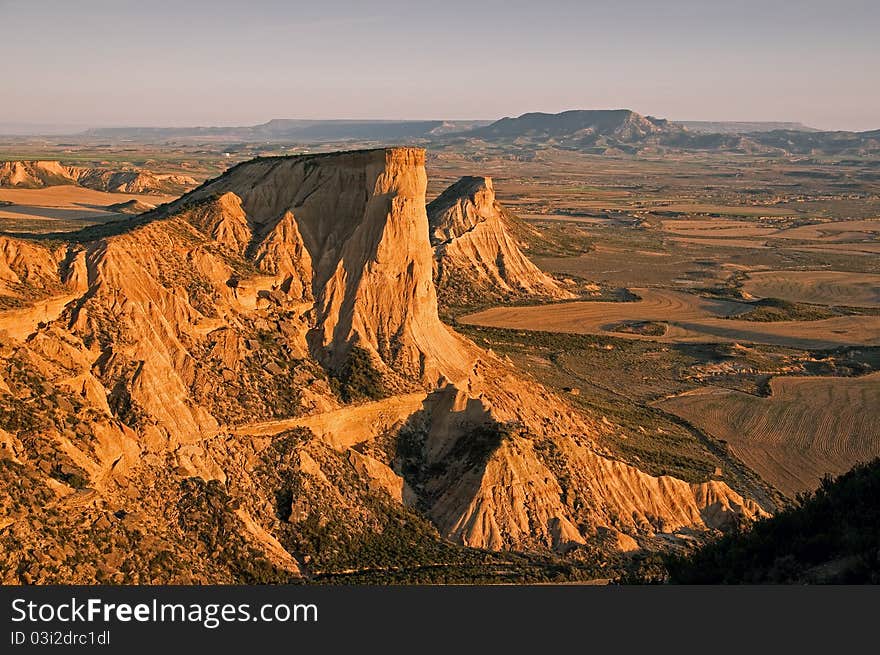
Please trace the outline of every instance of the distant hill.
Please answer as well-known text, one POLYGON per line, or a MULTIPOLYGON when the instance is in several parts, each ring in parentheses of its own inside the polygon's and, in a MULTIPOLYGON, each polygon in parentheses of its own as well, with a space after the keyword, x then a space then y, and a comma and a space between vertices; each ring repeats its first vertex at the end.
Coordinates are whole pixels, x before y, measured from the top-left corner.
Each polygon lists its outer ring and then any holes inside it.
POLYGON ((798 122, 778 122, 716 121, 674 121, 675 124, 682 126, 693 132, 719 134, 742 134, 766 132, 777 130, 783 130, 805 132, 816 132, 821 131, 798 122))
POLYGON ((866 156, 875 156, 880 155, 880 130, 857 132, 836 131, 832 132, 807 132, 787 130, 777 130, 765 133, 748 135, 765 147, 778 149, 787 153, 808 155, 817 153, 834 155, 847 154, 866 156))
POLYGON ((794 506, 767 519, 752 524, 748 529, 722 538, 705 546, 688 557, 670 559, 667 565, 673 582, 686 584, 755 583, 880 583, 880 483, 880 458, 868 464, 859 466, 833 480, 827 478, 814 493, 802 496, 794 506))
MULTIPOLYGON (((573 110, 557 114, 527 113, 515 118, 504 118, 489 125, 449 136, 461 141, 483 142, 524 149, 553 147, 599 154, 660 152, 665 151, 711 151, 784 155, 843 154, 862 156, 880 154, 879 132, 832 132, 810 131, 799 124, 775 124, 797 126, 797 129, 770 129, 774 123, 741 123, 736 129, 729 123, 709 123, 696 130, 687 129, 686 125, 639 114, 629 109, 614 110, 573 110), (740 132, 756 125, 758 130, 740 132)), ((445 143, 454 143, 448 137, 445 143)))
POLYGON ((485 127, 470 130, 464 136, 491 141, 513 141, 565 145, 570 147, 589 148, 611 148, 622 145, 637 144, 657 135, 683 133, 684 129, 665 120, 643 116, 631 110, 620 109, 616 110, 573 110, 556 114, 538 113, 527 113, 515 118, 503 118, 485 127))
POLYGON ((106 210, 110 212, 135 215, 147 212, 155 209, 155 205, 141 201, 137 199, 132 199, 128 201, 112 204, 105 207, 106 210))
POLYGON ((452 132, 466 131, 489 123, 490 121, 465 120, 457 121, 431 120, 427 121, 387 120, 328 120, 275 119, 255 126, 166 128, 162 127, 128 127, 92 129, 82 133, 86 136, 112 139, 153 140, 202 138, 211 139, 231 139, 243 141, 269 141, 318 143, 350 140, 389 143, 408 142, 414 140, 423 140, 452 132))

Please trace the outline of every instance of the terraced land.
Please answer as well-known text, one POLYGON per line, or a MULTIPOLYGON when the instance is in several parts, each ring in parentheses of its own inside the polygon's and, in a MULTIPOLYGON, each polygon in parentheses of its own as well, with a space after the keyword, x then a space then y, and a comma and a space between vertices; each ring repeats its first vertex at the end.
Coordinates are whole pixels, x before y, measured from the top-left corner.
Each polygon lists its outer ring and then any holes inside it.
POLYGON ((789 496, 816 488, 823 475, 844 473, 856 464, 880 455, 880 426, 876 414, 880 401, 880 372, 853 378, 827 377, 779 377, 770 381, 771 395, 762 397, 727 389, 706 387, 657 402, 655 406, 683 418, 715 438, 726 441, 731 451, 765 480, 789 496))
POLYGON ((764 298, 780 298, 788 301, 829 305, 861 307, 880 307, 880 275, 834 271, 774 271, 750 273, 749 278, 743 285, 743 291, 755 297, 764 298))

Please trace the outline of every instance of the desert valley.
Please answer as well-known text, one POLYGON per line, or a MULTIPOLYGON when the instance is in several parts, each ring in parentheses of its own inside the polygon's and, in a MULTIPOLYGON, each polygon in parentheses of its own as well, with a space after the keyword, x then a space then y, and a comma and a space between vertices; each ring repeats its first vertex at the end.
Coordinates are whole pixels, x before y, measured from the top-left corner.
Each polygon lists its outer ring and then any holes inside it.
MULTIPOLYGON (((809 492, 880 455, 880 132, 824 132, 796 124, 674 122, 618 110, 531 114, 494 121, 277 121, 236 128, 105 128, 66 136, 0 136, 0 575, 4 583, 371 583, 580 582, 694 580, 686 559, 727 534, 738 535, 807 507, 809 492)), ((764 582, 819 582, 859 580, 875 541, 801 552, 783 568, 771 557, 764 582)), ((863 484, 857 471, 840 484, 863 484)))

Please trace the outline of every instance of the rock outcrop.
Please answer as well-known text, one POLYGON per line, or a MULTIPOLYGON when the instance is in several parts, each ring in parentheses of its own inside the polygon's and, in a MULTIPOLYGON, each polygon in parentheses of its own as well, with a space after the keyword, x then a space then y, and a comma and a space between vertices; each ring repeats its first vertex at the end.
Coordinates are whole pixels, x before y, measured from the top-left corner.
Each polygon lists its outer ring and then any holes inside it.
POLYGON ((37 188, 61 185, 75 185, 106 192, 149 194, 179 194, 196 186, 197 182, 191 176, 172 174, 157 174, 147 170, 114 170, 98 167, 65 166, 57 161, 9 161, 0 163, 0 187, 37 188))
MULTIPOLYGON (((394 148, 325 155, 258 159, 238 166, 175 202, 113 227, 87 228, 63 245, 2 237, 0 244, 0 577, 5 582, 273 582, 354 572, 474 564, 472 547, 542 553, 553 557, 590 548, 657 548, 679 531, 704 531, 762 514, 762 509, 720 481, 697 484, 649 475, 598 450, 594 438, 604 426, 445 326, 439 319, 425 193, 424 150, 394 148)), ((471 233, 487 223, 465 205, 448 234, 472 222, 471 233)))
POLYGON ((110 212, 137 215, 155 209, 155 205, 135 199, 112 204, 105 207, 106 210, 110 212))
POLYGON ((284 232, 293 237, 292 249, 307 253, 310 264, 299 272, 300 277, 310 271, 311 279, 294 279, 293 271, 287 270, 294 287, 311 287, 315 303, 315 327, 310 336, 319 358, 333 368, 339 366, 353 346, 366 348, 386 374, 437 384, 440 378, 462 380, 472 360, 471 347, 438 320, 436 291, 432 279, 433 264, 424 199, 427 181, 424 166, 424 151, 413 147, 295 158, 266 158, 236 167, 186 197, 193 200, 229 192, 238 193, 245 213, 260 241, 256 248, 259 265, 267 271, 278 265, 265 258, 270 253, 280 262, 286 258, 277 247, 284 232))
POLYGON ((485 177, 462 177, 427 206, 431 240, 435 256, 435 279, 442 302, 449 304, 471 306, 514 299, 533 298, 565 299, 573 296, 527 258, 509 232, 507 224, 517 219, 504 209, 496 199, 492 179, 485 177))

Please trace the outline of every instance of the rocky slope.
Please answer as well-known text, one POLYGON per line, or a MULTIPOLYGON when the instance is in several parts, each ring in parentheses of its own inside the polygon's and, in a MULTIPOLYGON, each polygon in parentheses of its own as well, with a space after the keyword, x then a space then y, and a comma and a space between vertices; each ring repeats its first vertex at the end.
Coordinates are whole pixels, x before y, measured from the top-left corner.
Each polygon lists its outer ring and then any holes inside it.
POLYGON ((290 158, 258 159, 238 166, 175 202, 119 225, 87 228, 63 244, 0 238, 3 308, 0 314, 0 571, 3 582, 278 582, 292 579, 417 580, 543 579, 549 569, 582 578, 631 549, 653 549, 763 514, 755 488, 735 491, 719 480, 692 485, 669 477, 653 477, 598 450, 593 437, 615 427, 579 413, 505 362, 454 333, 438 317, 425 193, 424 150, 398 148, 290 158))
POLYGON ((110 212, 136 215, 155 209, 155 205, 135 199, 112 204, 105 207, 106 210, 110 212))
POLYGON ((146 170, 116 170, 62 165, 59 161, 9 161, 0 163, 0 187, 33 188, 62 185, 77 185, 96 190, 108 192, 150 194, 179 194, 194 187, 197 183, 193 178, 184 175, 156 174, 146 170))
POLYGON ((471 306, 528 298, 542 298, 562 299, 574 296, 538 268, 524 254, 508 231, 508 223, 517 219, 506 211, 496 199, 492 179, 485 177, 462 177, 427 206, 431 241, 435 258, 435 283, 444 305, 471 306))

